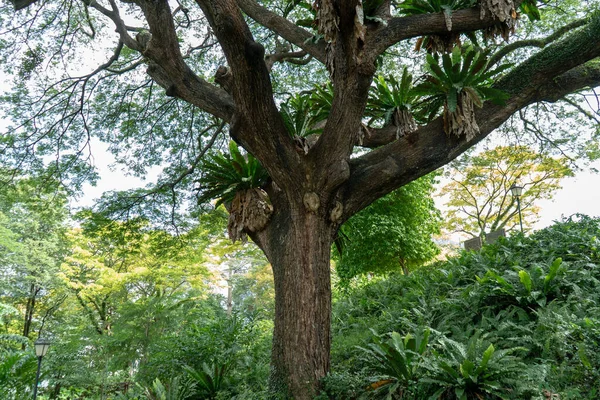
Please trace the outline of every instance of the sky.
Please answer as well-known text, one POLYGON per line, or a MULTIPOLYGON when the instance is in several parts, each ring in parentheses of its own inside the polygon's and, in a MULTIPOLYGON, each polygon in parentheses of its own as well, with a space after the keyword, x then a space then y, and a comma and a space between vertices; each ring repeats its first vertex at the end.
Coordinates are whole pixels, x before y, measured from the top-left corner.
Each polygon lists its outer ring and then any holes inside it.
MULTIPOLYGON (((543 200, 538 203, 541 207, 541 216, 540 220, 536 226, 536 230, 552 224, 553 220, 560 220, 562 216, 568 217, 573 214, 578 213, 586 214, 592 216, 600 216, 600 174, 589 172, 578 172, 574 177, 566 178, 562 181, 562 189, 555 193, 554 200, 543 200)), ((595 162, 594 166, 600 170, 600 162, 595 162)))

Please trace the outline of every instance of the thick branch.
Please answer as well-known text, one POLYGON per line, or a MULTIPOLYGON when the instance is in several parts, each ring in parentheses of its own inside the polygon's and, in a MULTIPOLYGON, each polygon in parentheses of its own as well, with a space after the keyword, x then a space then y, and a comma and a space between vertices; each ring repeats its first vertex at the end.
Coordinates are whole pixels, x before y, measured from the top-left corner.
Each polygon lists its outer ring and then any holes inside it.
POLYGON ((484 138, 505 121, 514 113, 532 103, 542 101, 556 101, 568 93, 588 87, 594 87, 600 84, 600 65, 599 61, 585 62, 600 56, 600 42, 594 39, 600 32, 600 19, 594 19, 584 28, 572 34, 561 42, 548 46, 514 69, 495 86, 511 95, 506 105, 500 106, 486 103, 482 109, 477 110, 476 116, 481 133, 468 142, 463 137, 449 136, 443 132, 441 117, 419 129, 414 133, 382 147, 354 160, 351 164, 351 176, 343 191, 346 218, 363 208, 376 199, 405 184, 426 174, 447 163, 484 138))
POLYGON ((303 51, 291 52, 277 52, 266 56, 265 60, 268 70, 271 71, 274 64, 278 62, 282 62, 287 61, 300 65, 306 65, 311 59, 310 55, 307 59, 303 59, 307 54, 307 52, 302 50, 303 51))
POLYGON ((258 23, 280 36, 289 42, 296 45, 321 62, 325 64, 325 45, 323 41, 316 43, 313 40, 313 34, 298 26, 287 19, 275 13, 260 5, 255 0, 237 0, 239 7, 250 17, 258 23))
POLYGON ((227 121, 231 120, 234 110, 233 101, 225 91, 210 84, 197 76, 185 62, 179 46, 179 41, 168 2, 164 0, 154 2, 143 0, 135 1, 143 11, 149 26, 151 35, 148 39, 145 35, 138 35, 136 48, 151 61, 147 72, 159 85, 166 89, 168 95, 180 98, 214 115, 227 121))
MULTIPOLYGON (((448 33, 448 29, 445 20, 444 13, 440 13, 409 16, 392 18, 389 22, 387 26, 382 26, 370 32, 367 38, 367 47, 373 59, 384 52, 388 48, 403 40, 419 36, 448 33)), ((471 9, 457 10, 452 12, 452 32, 466 32, 480 30, 492 26, 498 22, 488 12, 484 18, 481 18, 479 6, 471 9)), ((516 7, 522 2, 518 0, 514 2, 516 7)))
POLYGON ((303 175, 300 157, 296 151, 273 99, 273 91, 267 66, 264 59, 265 52, 263 46, 255 42, 235 0, 197 0, 220 43, 230 68, 232 76, 231 94, 235 102, 236 112, 231 124, 231 136, 261 161, 271 177, 280 187, 295 187, 303 175))
POLYGON ((328 66, 333 83, 334 93, 331 110, 324 127, 323 132, 316 144, 309 153, 309 157, 320 171, 328 171, 324 174, 320 174, 319 181, 314 181, 314 186, 317 190, 327 192, 338 187, 348 178, 349 171, 347 162, 360 135, 361 123, 361 117, 364 112, 369 91, 375 71, 374 64, 364 59, 364 32, 366 28, 357 14, 357 9, 361 8, 361 3, 355 0, 336 3, 337 19, 336 23, 338 30, 335 40, 328 45, 330 61, 328 66))
POLYGON ((588 21, 586 17, 585 19, 576 20, 564 26, 545 38, 522 40, 508 44, 492 55, 489 60, 488 65, 491 66, 495 64, 508 54, 520 48, 529 47, 535 47, 542 48, 555 41, 561 38, 561 37, 575 29, 585 25, 588 21))

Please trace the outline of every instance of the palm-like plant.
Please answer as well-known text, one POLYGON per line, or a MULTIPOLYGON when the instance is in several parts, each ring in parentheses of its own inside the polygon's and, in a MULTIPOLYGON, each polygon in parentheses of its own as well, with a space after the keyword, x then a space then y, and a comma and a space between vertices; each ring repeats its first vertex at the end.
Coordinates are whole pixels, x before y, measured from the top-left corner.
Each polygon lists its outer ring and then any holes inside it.
POLYGON ((300 94, 290 97, 287 102, 280 105, 280 113, 287 130, 294 140, 299 151, 307 154, 310 149, 318 140, 318 136, 323 128, 318 126, 318 122, 327 117, 319 118, 314 111, 314 106, 309 96, 300 94))
POLYGON ((443 35, 431 35, 422 37, 417 41, 416 48, 417 51, 424 47, 430 53, 439 53, 451 51, 453 47, 460 44, 460 34, 452 31, 452 11, 462 9, 471 8, 476 4, 476 0, 406 0, 398 5, 399 12, 406 15, 416 15, 441 12, 444 13, 448 33, 443 35))
POLYGON ((311 107, 315 122, 320 122, 324 120, 328 117, 332 107, 333 101, 333 87, 330 81, 326 85, 316 85, 310 96, 310 101, 311 107))
POLYGON ((198 198, 199 203, 204 203, 211 200, 217 200, 216 206, 224 204, 229 212, 228 232, 231 240, 235 241, 239 239, 246 241, 246 231, 254 232, 262 230, 267 223, 272 212, 272 208, 267 195, 261 188, 268 181, 268 174, 259 162, 250 154, 242 155, 234 141, 229 144, 229 154, 220 153, 209 156, 202 165, 204 174, 198 181, 200 194, 198 198))
POLYGON ((528 367, 518 358, 511 354, 526 349, 518 347, 499 351, 491 344, 486 347, 479 334, 475 334, 469 341, 467 345, 445 338, 440 339, 440 351, 432 362, 425 363, 425 368, 429 370, 429 376, 420 381, 431 389, 435 393, 429 399, 467 400, 474 399, 506 399, 510 393, 512 398, 518 398, 520 391, 526 390, 527 377, 521 377, 528 367))
POLYGON ((29 397, 36 366, 35 358, 28 353, 16 351, 8 351, 0 350, 0 398, 24 398, 29 397))
POLYGON ((533 310, 542 307, 559 296, 566 298, 573 289, 580 290, 575 282, 569 282, 568 287, 564 277, 569 271, 562 262, 562 258, 557 258, 550 264, 547 274, 540 265, 534 265, 526 269, 507 270, 502 276, 492 270, 488 270, 482 278, 476 277, 477 281, 482 287, 482 293, 492 294, 493 302, 495 306, 503 304, 517 304, 529 310, 533 310))
POLYGON ((410 333, 403 337, 399 333, 395 332, 390 333, 388 338, 375 334, 374 343, 369 344, 366 348, 361 348, 365 352, 372 367, 379 375, 377 381, 370 385, 370 389, 380 392, 384 391, 390 399, 392 395, 401 396, 408 386, 416 380, 421 363, 422 357, 427 348, 430 332, 429 328, 420 333, 413 335, 410 333))
POLYGON ((156 378, 151 387, 146 387, 142 389, 147 399, 154 400, 184 400, 189 398, 195 393, 194 385, 191 381, 175 377, 166 385, 158 378, 156 378))
POLYGON ((386 79, 382 76, 375 78, 375 86, 372 90, 367 105, 367 114, 374 119, 383 118, 385 124, 393 124, 396 128, 396 138, 403 136, 416 130, 417 126, 411 111, 412 105, 418 100, 418 96, 413 90, 413 79, 407 68, 404 67, 400 83, 392 76, 386 79))
POLYGON ((468 47, 463 54, 460 47, 455 47, 451 54, 442 54, 441 59, 428 54, 426 67, 429 73, 423 82, 414 89, 418 94, 429 95, 424 104, 423 111, 427 114, 427 118, 432 119, 443 106, 444 129, 447 134, 466 135, 467 141, 480 132, 475 117, 475 106, 481 107, 484 101, 489 100, 500 104, 508 98, 505 93, 491 87, 493 77, 510 66, 504 65, 488 71, 488 52, 480 52, 468 47))
POLYGON ((204 362, 200 371, 189 366, 184 366, 184 369, 193 380, 197 383, 199 392, 207 398, 212 399, 216 397, 219 391, 220 391, 226 386, 226 377, 229 370, 230 364, 213 364, 211 368, 204 362))
POLYGON ((303 95, 296 95, 289 98, 288 101, 280 106, 280 112, 287 130, 293 138, 305 137, 320 132, 314 126, 316 122, 316 118, 313 114, 313 110, 309 96, 303 95))

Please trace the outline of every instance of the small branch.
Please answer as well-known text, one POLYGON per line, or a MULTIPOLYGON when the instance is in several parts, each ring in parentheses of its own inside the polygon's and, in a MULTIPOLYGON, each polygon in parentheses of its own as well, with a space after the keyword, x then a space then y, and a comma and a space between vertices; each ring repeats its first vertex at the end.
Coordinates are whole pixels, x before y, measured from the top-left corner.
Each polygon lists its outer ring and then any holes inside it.
POLYGON ((91 0, 83 0, 84 4, 95 9, 113 21, 120 36, 120 40, 130 48, 132 49, 139 50, 139 46, 135 40, 130 36, 129 37, 128 31, 133 29, 138 30, 135 28, 127 27, 123 21, 120 17, 119 11, 117 5, 114 0, 109 0, 113 11, 107 9, 100 5, 97 1, 91 0))
POLYGON ((38 337, 41 337, 41 335, 47 319, 66 299, 68 295, 65 295, 57 301, 56 304, 51 307, 47 309, 43 317, 42 316, 42 321, 39 329, 38 330, 38 337))
POLYGON ((563 100, 575 108, 584 115, 591 120, 596 123, 600 123, 600 120, 592 113, 587 110, 586 110, 574 101, 568 98, 569 97, 564 97, 563 100))
POLYGON ((308 53, 303 50, 299 51, 293 52, 278 52, 271 54, 265 56, 265 62, 269 71, 271 71, 274 64, 278 62, 283 62, 287 61, 299 65, 304 65, 308 63, 313 58, 310 56, 303 60, 302 60, 308 53))
POLYGON ((275 13, 260 5, 255 0, 237 0, 237 3, 242 10, 246 14, 255 21, 283 38, 299 47, 324 64, 326 60, 325 51, 325 43, 322 41, 315 43, 313 34, 302 28, 285 18, 275 13))

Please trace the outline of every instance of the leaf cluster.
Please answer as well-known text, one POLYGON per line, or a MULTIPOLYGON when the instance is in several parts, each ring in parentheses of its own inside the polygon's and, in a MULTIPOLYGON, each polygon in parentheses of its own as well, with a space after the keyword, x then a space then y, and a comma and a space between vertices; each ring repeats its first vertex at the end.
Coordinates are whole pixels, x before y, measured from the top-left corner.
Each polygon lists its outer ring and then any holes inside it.
POLYGON ((442 107, 448 112, 452 113, 457 110, 460 93, 465 93, 477 107, 482 107, 484 101, 489 100, 497 104, 502 104, 507 99, 507 95, 500 90, 492 88, 493 78, 511 66, 505 65, 492 69, 488 69, 489 51, 480 52, 471 47, 462 49, 456 45, 451 54, 442 54, 442 56, 427 54, 427 61, 426 68, 428 73, 423 82, 415 87, 415 93, 425 96, 423 110, 428 119, 434 118, 442 107))
POLYGON ((260 188, 268 181, 268 174, 257 159, 250 154, 242 155, 235 142, 230 141, 229 146, 229 154, 223 153, 216 153, 209 155, 202 164, 203 170, 203 175, 197 182, 199 186, 198 202, 201 204, 209 201, 215 199, 217 200, 216 207, 221 204, 230 204, 237 192, 252 188, 260 188))
POLYGON ((413 77, 409 72, 407 67, 403 67, 402 74, 399 82, 391 75, 386 78, 380 75, 374 81, 375 85, 372 89, 371 94, 368 99, 366 115, 372 118, 371 120, 379 118, 383 118, 385 124, 391 123, 393 115, 396 110, 411 110, 414 104, 418 102, 419 96, 413 89, 413 77))

